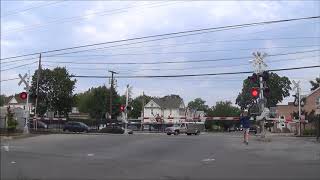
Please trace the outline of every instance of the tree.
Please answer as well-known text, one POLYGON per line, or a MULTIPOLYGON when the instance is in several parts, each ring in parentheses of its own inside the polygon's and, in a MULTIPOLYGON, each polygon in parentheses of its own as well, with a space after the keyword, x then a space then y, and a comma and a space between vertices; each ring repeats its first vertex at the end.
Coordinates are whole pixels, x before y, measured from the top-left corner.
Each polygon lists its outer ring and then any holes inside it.
MULTIPOLYGON (((267 87, 269 87, 270 91, 269 95, 267 97, 267 102, 266 106, 269 107, 273 107, 280 102, 286 97, 290 95, 289 91, 291 90, 291 86, 290 88, 291 83, 289 79, 285 76, 281 77, 275 73, 270 72, 272 73, 269 73, 269 78, 266 82, 267 87)), ((241 108, 242 109, 247 109, 248 107, 252 107, 255 103, 254 99, 252 98, 250 93, 252 87, 259 87, 259 83, 252 83, 247 79, 246 78, 243 82, 243 87, 236 100, 236 104, 238 104, 241 108)))
POLYGON ((240 115, 241 111, 238 107, 232 105, 232 102, 228 101, 220 101, 216 103, 216 105, 211 107, 208 111, 208 115, 210 116, 227 117, 236 117, 240 115))
POLYGON ((132 100, 130 104, 133 108, 133 110, 129 112, 128 116, 132 118, 136 118, 141 117, 141 114, 143 106, 143 102, 144 100, 145 104, 149 102, 152 98, 153 97, 145 95, 143 96, 141 95, 137 97, 132 100))
MULTIPOLYGON (((100 86, 95 88, 91 88, 87 91, 82 93, 76 94, 76 105, 78 108, 80 112, 89 113, 90 117, 96 119, 105 119, 105 112, 109 112, 110 106, 110 89, 105 86, 100 86)), ((125 96, 121 97, 116 93, 118 92, 113 91, 113 116, 117 116, 121 113, 120 112, 119 108, 121 104, 123 104, 125 100, 125 96)))
POLYGON ((14 118, 14 114, 11 112, 10 107, 7 107, 7 127, 8 131, 15 131, 18 124, 18 123, 14 118))
POLYGON ((188 108, 193 109, 199 111, 203 111, 207 112, 208 108, 208 105, 204 104, 206 103, 206 101, 201 99, 202 98, 198 98, 194 99, 195 100, 189 102, 188 104, 188 108))
POLYGON ((4 95, 0 95, 0 106, 3 106, 7 97, 4 95))
MULTIPOLYGON (((37 114, 42 115, 48 111, 48 110, 53 111, 61 115, 68 116, 68 112, 70 112, 72 107, 74 98, 73 95, 73 91, 75 87, 76 80, 71 80, 71 77, 66 68, 57 67, 53 70, 47 69, 41 70, 41 75, 39 81, 38 105, 37 110, 37 114)), ((37 72, 36 70, 33 76, 30 91, 30 99, 34 103, 36 98, 37 83, 37 72)))
MULTIPOLYGON (((241 112, 240 108, 237 107, 232 105, 233 104, 229 101, 220 101, 216 103, 216 105, 211 107, 208 111, 208 116, 229 117, 239 117, 241 112)), ((212 126, 213 125, 222 126, 225 130, 234 124, 234 122, 230 121, 218 121, 214 122, 210 121, 211 122, 207 121, 206 123, 206 127, 210 129, 212 126)))
POLYGON ((312 86, 310 90, 312 91, 318 88, 320 84, 320 78, 316 78, 315 81, 310 81, 310 82, 312 86))

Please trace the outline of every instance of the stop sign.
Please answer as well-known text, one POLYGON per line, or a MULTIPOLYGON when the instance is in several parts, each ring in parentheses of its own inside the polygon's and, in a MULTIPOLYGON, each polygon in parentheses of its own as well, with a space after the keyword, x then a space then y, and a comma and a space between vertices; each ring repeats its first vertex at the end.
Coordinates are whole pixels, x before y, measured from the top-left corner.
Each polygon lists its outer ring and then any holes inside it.
POLYGON ((27 97, 27 93, 25 92, 21 92, 20 95, 19 95, 22 100, 25 100, 27 97))

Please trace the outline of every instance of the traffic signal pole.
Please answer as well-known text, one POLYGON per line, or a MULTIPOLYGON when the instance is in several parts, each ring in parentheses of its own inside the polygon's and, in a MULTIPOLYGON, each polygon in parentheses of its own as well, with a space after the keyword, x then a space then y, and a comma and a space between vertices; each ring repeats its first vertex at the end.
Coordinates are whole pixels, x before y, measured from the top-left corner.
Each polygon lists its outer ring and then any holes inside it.
MULTIPOLYGON (((259 104, 260 108, 259 113, 262 114, 263 110, 264 112, 266 100, 264 96, 264 81, 262 76, 264 71, 267 66, 265 62, 264 61, 264 57, 268 56, 267 55, 266 53, 261 54, 260 52, 255 52, 254 54, 253 52, 254 60, 250 62, 253 62, 254 71, 259 75, 259 104)), ((261 123, 261 138, 265 138, 266 137, 265 124, 265 118, 263 118, 260 123, 261 123)))
MULTIPOLYGON (((265 107, 264 94, 263 95, 264 91, 264 85, 262 76, 260 76, 259 79, 260 86, 260 90, 259 97, 260 95, 259 99, 264 101, 260 101, 260 113, 262 113, 262 111, 263 111, 265 107)), ((262 119, 261 122, 262 126, 261 124, 262 127, 261 132, 261 137, 264 138, 265 138, 266 132, 265 133, 265 128, 264 123, 265 125, 265 119, 262 119)))
POLYGON ((126 99, 125 114, 125 134, 127 134, 127 130, 128 120, 128 108, 127 110, 128 105, 129 93, 129 83, 126 87, 126 99))
POLYGON ((111 80, 110 84, 111 82, 110 93, 110 99, 109 104, 110 102, 109 106, 110 104, 110 116, 111 118, 109 119, 112 119, 112 103, 113 95, 114 81, 114 74, 119 74, 117 72, 113 71, 109 71, 111 74, 111 80))

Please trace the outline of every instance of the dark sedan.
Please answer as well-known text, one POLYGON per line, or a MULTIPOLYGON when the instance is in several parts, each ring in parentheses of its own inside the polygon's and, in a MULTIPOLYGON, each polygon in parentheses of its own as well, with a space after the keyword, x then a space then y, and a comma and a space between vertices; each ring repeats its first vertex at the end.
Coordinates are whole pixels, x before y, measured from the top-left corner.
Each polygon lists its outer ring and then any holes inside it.
POLYGON ((71 132, 89 132, 89 127, 85 124, 81 122, 69 121, 71 122, 67 122, 64 127, 63 130, 63 131, 68 132, 68 131, 71 132))

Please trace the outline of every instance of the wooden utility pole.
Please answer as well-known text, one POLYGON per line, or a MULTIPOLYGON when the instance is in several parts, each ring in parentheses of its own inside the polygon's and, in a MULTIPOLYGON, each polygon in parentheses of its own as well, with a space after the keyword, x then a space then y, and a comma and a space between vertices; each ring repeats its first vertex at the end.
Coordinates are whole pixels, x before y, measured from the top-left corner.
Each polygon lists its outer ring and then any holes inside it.
MULTIPOLYGON (((35 108, 35 112, 34 110, 35 114, 35 118, 39 117, 37 115, 38 100, 39 88, 39 83, 41 72, 41 54, 40 52, 39 59, 37 74, 37 80, 36 89, 36 93, 35 108)), ((37 126, 36 122, 33 123, 36 130, 37 126)))
POLYGON ((145 97, 144 92, 143 90, 142 103, 142 113, 141 124, 141 128, 140 126, 142 132, 143 129, 144 115, 144 111, 145 101, 145 97))
POLYGON ((110 105, 109 103, 110 107, 110 116, 112 120, 112 102, 113 96, 114 82, 114 74, 119 74, 117 72, 113 71, 109 71, 111 74, 111 80, 110 85, 111 83, 110 92, 110 103, 109 101, 110 105))

